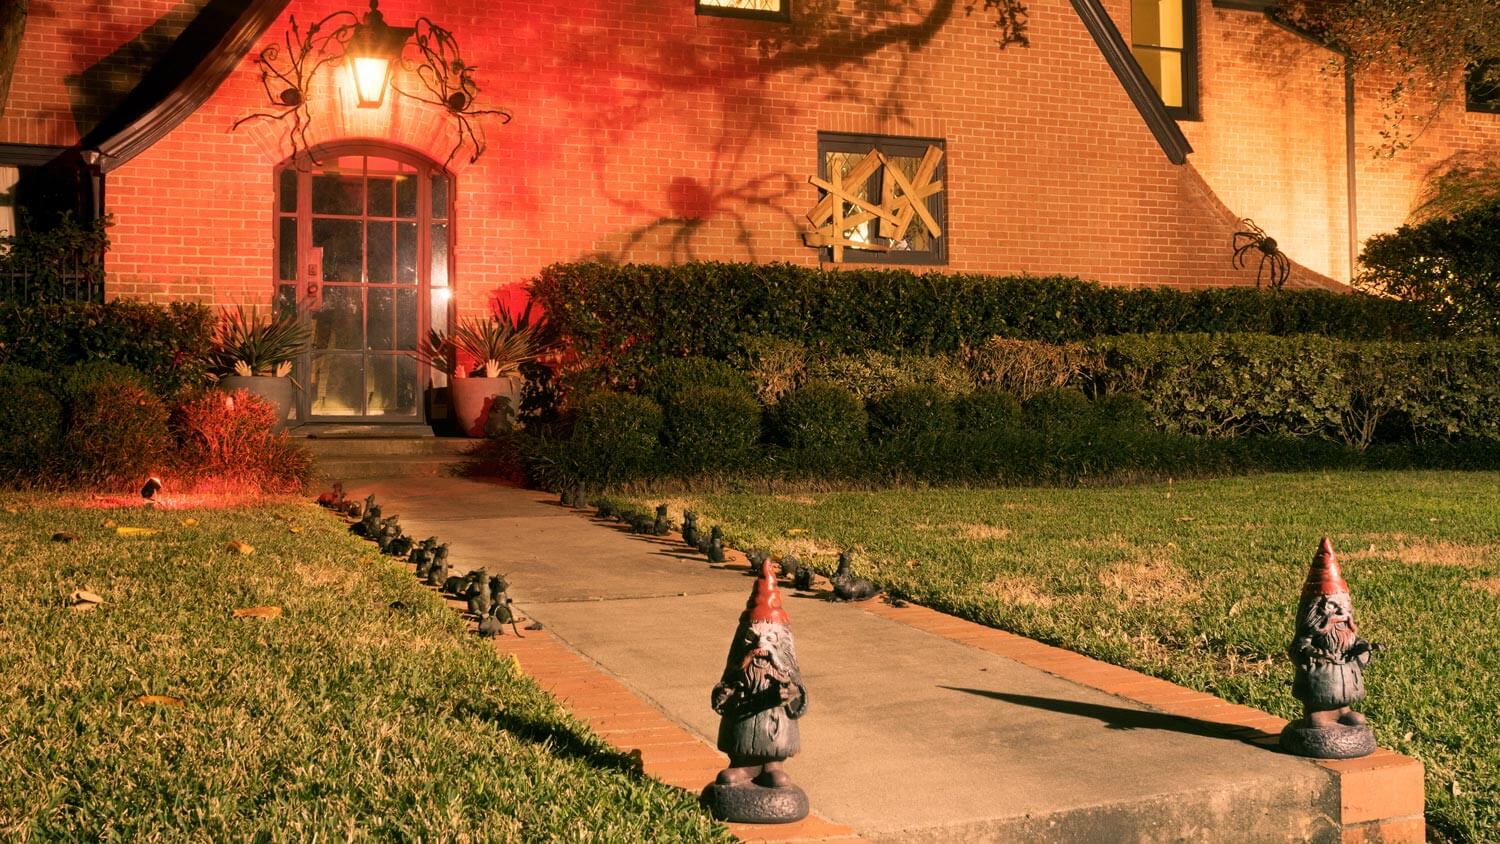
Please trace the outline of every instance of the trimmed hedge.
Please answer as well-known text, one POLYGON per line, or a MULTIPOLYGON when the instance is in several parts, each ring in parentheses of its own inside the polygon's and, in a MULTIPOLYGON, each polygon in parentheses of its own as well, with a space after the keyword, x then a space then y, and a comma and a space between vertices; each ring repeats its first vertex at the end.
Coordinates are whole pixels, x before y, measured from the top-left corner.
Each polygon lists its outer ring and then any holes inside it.
POLYGON ((855 448, 865 439, 868 416, 863 403, 845 388, 828 382, 812 381, 784 395, 771 420, 775 442, 790 448, 830 452, 855 448))
POLYGON ((606 486, 644 476, 657 468, 659 438, 663 424, 663 413, 659 404, 647 397, 621 393, 600 392, 587 396, 580 404, 571 442, 565 453, 572 465, 560 468, 564 475, 606 486))
POLYGON ((0 482, 33 484, 60 460, 60 444, 64 421, 64 411, 60 402, 45 387, 52 380, 39 370, 23 367, 0 367, 0 451, 0 482))
POLYGON ((700 384, 684 387, 682 391, 664 403, 663 445, 670 463, 680 472, 691 474, 707 471, 736 469, 746 462, 761 437, 761 407, 747 389, 700 384))
POLYGON ((22 305, 0 303, 0 365, 27 366, 50 373, 69 365, 108 360, 139 370, 149 387, 161 397, 171 398, 184 388, 204 384, 215 322, 214 313, 206 306, 184 303, 161 306, 127 300, 119 300, 102 304, 74 302, 22 305))
POLYGON ((1114 335, 1192 331, 1322 335, 1350 339, 1408 339, 1435 336, 1442 331, 1419 306, 1384 298, 1319 291, 1276 291, 1242 288, 1195 290, 1107 287, 1075 278, 916 273, 903 270, 822 270, 791 265, 702 262, 671 266, 580 263, 550 265, 531 282, 531 292, 587 367, 607 367, 630 378, 666 358, 696 355, 729 360, 739 348, 741 334, 793 338, 824 352, 944 353, 957 351, 980 338, 998 336, 1056 343, 1114 335))
POLYGON ((159 397, 144 385, 141 378, 127 367, 99 362, 72 367, 59 374, 67 417, 62 453, 68 475, 74 480, 89 483, 112 485, 137 482, 148 474, 160 470, 160 464, 172 449, 172 439, 167 427, 168 411, 159 397))

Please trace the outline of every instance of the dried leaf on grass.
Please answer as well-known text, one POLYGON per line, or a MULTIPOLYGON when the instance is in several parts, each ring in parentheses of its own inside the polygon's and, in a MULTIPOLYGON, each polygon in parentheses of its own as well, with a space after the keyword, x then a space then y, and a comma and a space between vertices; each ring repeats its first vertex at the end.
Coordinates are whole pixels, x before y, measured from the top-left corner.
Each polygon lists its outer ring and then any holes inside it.
POLYGON ((299 525, 294 525, 289 528, 290 533, 297 534, 303 532, 304 528, 299 525))
POLYGON ((111 529, 115 528, 119 525, 115 520, 111 519, 107 519, 102 522, 102 527, 107 529, 111 529))
POLYGON ((130 701, 135 705, 142 706, 155 705, 181 708, 186 706, 186 702, 182 699, 173 696, 163 695, 140 695, 130 701))
POLYGON ((242 541, 235 540, 228 543, 226 548, 229 552, 247 556, 253 554, 255 550, 254 547, 242 541))
POLYGON ((260 607, 241 608, 233 610, 233 616, 237 618, 251 618, 274 619, 279 617, 282 613, 282 608, 278 606, 258 606, 260 607))
POLYGON ((85 589, 79 589, 70 594, 68 602, 72 609, 83 611, 91 610, 103 603, 102 597, 97 594, 85 589))
POLYGON ((180 521, 180 524, 185 527, 195 527, 199 524, 199 520, 192 518, 185 518, 180 521))
POLYGON ((6 513, 12 515, 17 515, 19 512, 19 508, 12 506, 6 506, 4 509, 6 513))
POLYGON ((153 536, 159 533, 159 529, 129 526, 117 526, 115 529, 117 535, 122 537, 135 536, 153 536))

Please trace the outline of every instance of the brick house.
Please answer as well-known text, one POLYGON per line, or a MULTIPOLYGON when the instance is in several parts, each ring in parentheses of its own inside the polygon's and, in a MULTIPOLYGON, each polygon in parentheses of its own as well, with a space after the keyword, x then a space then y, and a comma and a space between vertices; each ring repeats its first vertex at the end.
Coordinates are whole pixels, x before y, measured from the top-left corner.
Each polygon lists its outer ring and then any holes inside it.
MULTIPOLYGON (((1293 259, 1292 286, 1343 287, 1362 239, 1402 223, 1435 167, 1500 151, 1499 97, 1450 105, 1402 156, 1378 159, 1380 78, 1349 78, 1331 65, 1332 52, 1271 19, 1262 0, 1026 0, 1026 45, 1002 46, 995 13, 953 0, 886 0, 887 13, 870 17, 837 0, 576 0, 570 3, 386 0, 379 8, 391 26, 412 26, 423 16, 454 34, 481 92, 460 110, 504 109, 510 116, 472 114, 484 155, 441 104, 392 94, 363 108, 346 67, 330 63, 308 78, 301 110, 270 102, 256 58, 272 47, 284 62, 309 24, 344 8, 355 21, 365 4, 309 0, 11 0, 0 14, 0 186, 16 205, 114 215, 105 292, 114 297, 331 308, 347 317, 343 337, 317 359, 361 367, 384 384, 424 383, 427 374, 400 350, 428 327, 484 308, 552 262, 591 258, 655 263, 701 259, 893 265, 950 272, 1073 274, 1110 284, 1253 285, 1256 267, 1232 268, 1229 247, 1239 218, 1253 218, 1293 259), (822 196, 811 175, 879 206, 900 175, 935 188, 897 238, 884 217, 842 230, 850 249, 821 245, 807 216, 822 196), (869 172, 850 175, 872 149, 884 155, 869 172)), ((391 89, 418 90, 421 79, 398 68, 391 89)), ((15 225, 8 207, 0 207, 0 229, 15 225)), ((381 413, 420 413, 400 402, 381 413)))

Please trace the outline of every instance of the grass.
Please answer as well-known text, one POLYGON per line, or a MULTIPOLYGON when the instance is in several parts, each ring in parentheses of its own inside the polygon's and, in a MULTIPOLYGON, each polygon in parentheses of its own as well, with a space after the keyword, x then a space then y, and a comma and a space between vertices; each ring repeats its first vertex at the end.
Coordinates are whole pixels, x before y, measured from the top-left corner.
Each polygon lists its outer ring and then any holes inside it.
POLYGON ((284 502, 215 510, 155 512, 64 508, 38 496, 11 496, 0 514, 0 752, 0 838, 8 840, 177 841, 304 841, 386 839, 443 841, 728 840, 689 795, 636 774, 629 760, 603 743, 489 646, 466 632, 460 619, 408 574, 347 533, 340 521, 310 505, 284 502), (69 609, 65 597, 83 587, 104 598, 92 612, 69 609), (268 605, 284 609, 274 620, 232 617, 233 609, 268 605), (119 537, 103 520, 159 530, 154 536, 119 537), (141 695, 170 695, 186 705, 141 705, 141 695), (248 557, 225 550, 231 540, 255 547, 248 557), (49 541, 57 530, 78 536, 71 544, 49 541))
POLYGON ((1346 472, 1286 474, 1111 488, 889 491, 781 495, 713 494, 670 498, 674 512, 688 506, 703 515, 702 527, 721 521, 736 547, 793 551, 828 574, 838 548, 855 549, 855 569, 898 595, 993 626, 1012 630, 1293 719, 1301 711, 1290 693, 1291 667, 1285 654, 1301 584, 1320 536, 1332 537, 1352 592, 1362 635, 1391 646, 1366 673, 1369 695, 1363 706, 1382 745, 1419 757, 1426 764, 1429 829, 1452 842, 1500 842, 1500 473, 1346 472))

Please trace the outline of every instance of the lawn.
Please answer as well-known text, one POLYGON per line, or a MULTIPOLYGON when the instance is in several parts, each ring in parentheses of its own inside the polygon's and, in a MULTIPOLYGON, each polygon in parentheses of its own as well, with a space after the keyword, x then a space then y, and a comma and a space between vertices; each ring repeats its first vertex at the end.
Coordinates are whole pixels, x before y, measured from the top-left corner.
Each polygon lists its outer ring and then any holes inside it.
POLYGON ((783 495, 721 494, 670 498, 673 510, 697 509, 705 526, 720 521, 736 547, 792 551, 830 573, 837 548, 854 549, 856 570, 897 594, 983 623, 1032 636, 1290 718, 1301 713, 1289 690, 1292 671, 1286 656, 1299 589, 1320 536, 1329 535, 1339 553, 1362 635, 1390 647, 1367 673, 1369 696, 1363 706, 1382 745, 1420 757, 1426 766, 1429 829, 1453 842, 1500 841, 1500 473, 1345 472, 1290 474, 1094 489, 927 490, 783 495))
POLYGON ((108 510, 57 507, 40 496, 13 496, 0 502, 0 837, 7 840, 172 841, 305 841, 386 839, 435 841, 728 840, 689 795, 643 777, 488 645, 467 633, 458 617, 407 573, 349 534, 336 518, 308 504, 286 501, 215 510, 182 511, 108 510), (66 598, 78 588, 93 591, 104 603, 86 611, 68 608, 66 598), (262 605, 282 608, 278 618, 235 618, 232 610, 262 605), (158 531, 153 535, 122 536, 105 521, 158 531), (227 550, 232 541, 254 547, 248 555, 227 550), (50 541, 56 531, 75 535, 72 543, 50 541))

